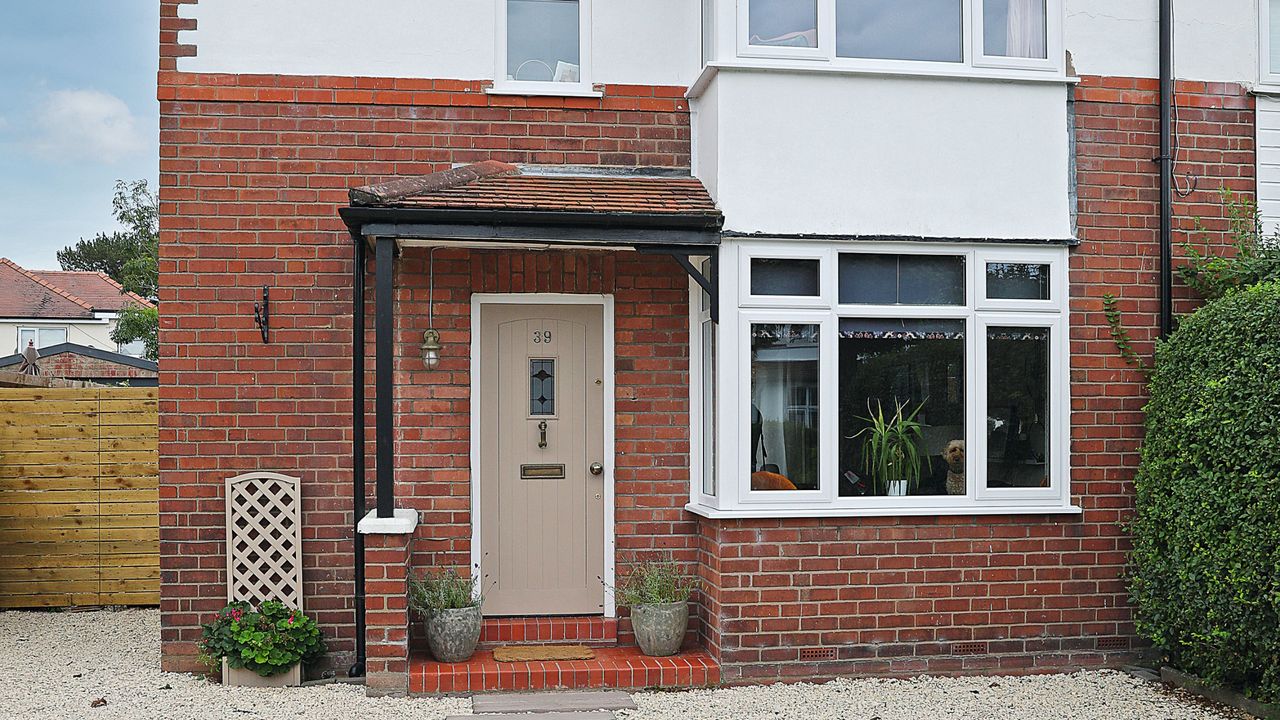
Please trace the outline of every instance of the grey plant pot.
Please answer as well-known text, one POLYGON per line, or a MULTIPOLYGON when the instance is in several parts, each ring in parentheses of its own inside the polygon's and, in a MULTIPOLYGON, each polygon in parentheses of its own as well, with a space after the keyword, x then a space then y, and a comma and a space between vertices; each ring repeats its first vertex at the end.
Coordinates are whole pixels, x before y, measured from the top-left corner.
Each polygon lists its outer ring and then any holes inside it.
POLYGON ((689 617, 689 605, 687 601, 669 603, 632 606, 631 611, 631 620, 637 643, 644 654, 657 657, 671 656, 679 652, 688 627, 689 617))
POLYGON ((439 662, 454 663, 466 661, 474 654, 480 636, 482 619, 480 606, 475 606, 459 609, 434 610, 427 613, 425 620, 427 643, 432 656, 439 662))

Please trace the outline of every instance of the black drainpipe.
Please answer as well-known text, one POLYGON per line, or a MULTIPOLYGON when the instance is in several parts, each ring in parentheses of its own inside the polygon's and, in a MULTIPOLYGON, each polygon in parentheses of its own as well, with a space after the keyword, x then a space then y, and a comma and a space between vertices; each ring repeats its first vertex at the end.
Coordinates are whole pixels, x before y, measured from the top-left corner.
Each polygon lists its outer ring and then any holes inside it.
POLYGON ((1173 47, 1174 37, 1173 0, 1159 0, 1160 103, 1159 111, 1160 133, 1160 147, 1158 160, 1160 167, 1160 284, 1159 288, 1160 308, 1160 337, 1166 337, 1173 331, 1172 285, 1172 197, 1173 155, 1172 143, 1173 133, 1173 104, 1175 100, 1175 90, 1173 74, 1173 47))
POLYGON ((356 661, 348 671, 348 677, 362 677, 366 675, 365 608, 365 587, 364 540, 357 527, 365 512, 365 374, 364 370, 365 280, 366 251, 363 235, 353 230, 351 234, 354 244, 353 293, 353 365, 352 453, 353 485, 353 537, 355 640, 356 661))

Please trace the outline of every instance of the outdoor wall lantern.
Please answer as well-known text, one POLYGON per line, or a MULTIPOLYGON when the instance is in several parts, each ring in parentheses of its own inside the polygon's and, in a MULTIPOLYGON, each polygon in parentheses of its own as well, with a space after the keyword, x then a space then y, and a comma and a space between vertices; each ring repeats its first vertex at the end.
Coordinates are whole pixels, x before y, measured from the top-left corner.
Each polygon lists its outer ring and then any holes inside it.
POLYGON ((439 333, 433 329, 429 329, 424 332, 424 340, 422 346, 423 358, 426 368, 431 369, 435 368, 439 364, 441 345, 439 339, 439 333))

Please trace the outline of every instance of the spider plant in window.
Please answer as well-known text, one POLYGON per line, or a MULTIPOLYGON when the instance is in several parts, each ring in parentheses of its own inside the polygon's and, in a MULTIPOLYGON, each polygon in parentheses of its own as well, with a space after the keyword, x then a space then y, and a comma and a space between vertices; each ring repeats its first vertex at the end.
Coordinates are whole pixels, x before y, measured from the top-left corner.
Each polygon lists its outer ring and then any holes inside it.
POLYGON ((918 489, 922 467, 922 460, 919 449, 923 439, 922 425, 915 420, 924 403, 909 411, 906 402, 895 401, 895 409, 888 417, 878 399, 874 411, 868 401, 868 416, 858 418, 868 425, 853 437, 862 439, 861 449, 864 471, 871 481, 874 495, 902 496, 913 493, 918 489))

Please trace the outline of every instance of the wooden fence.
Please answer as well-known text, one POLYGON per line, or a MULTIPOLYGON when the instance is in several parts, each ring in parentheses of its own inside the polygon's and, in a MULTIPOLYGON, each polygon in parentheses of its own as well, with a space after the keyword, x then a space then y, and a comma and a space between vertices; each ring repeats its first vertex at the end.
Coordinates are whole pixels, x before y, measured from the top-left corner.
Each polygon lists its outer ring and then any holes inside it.
POLYGON ((154 606, 159 600, 157 393, 156 388, 0 388, 0 608, 129 604, 154 606))

